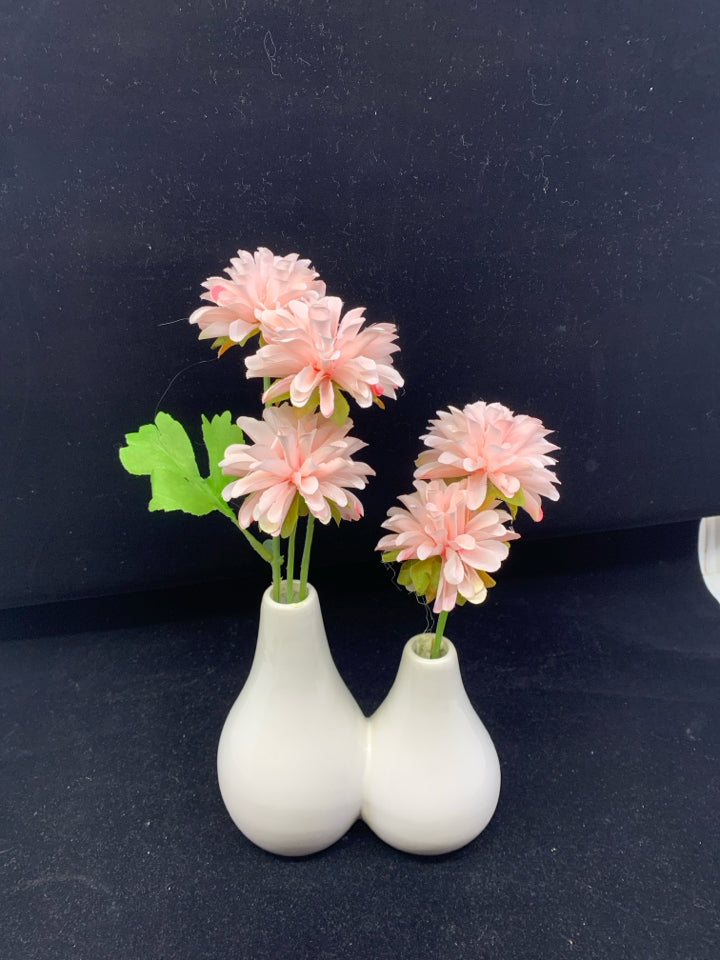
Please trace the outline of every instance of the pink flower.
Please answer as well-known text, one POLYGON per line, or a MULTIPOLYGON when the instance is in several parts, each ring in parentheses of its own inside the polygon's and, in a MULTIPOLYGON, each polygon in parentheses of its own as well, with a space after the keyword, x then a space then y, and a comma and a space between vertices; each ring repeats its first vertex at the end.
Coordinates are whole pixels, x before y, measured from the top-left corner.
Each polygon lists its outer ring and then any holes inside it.
POLYGON ((335 515, 347 520, 358 520, 363 514, 362 504, 348 488, 363 489, 374 472, 367 464, 353 461, 350 456, 367 444, 347 435, 353 424, 349 419, 342 427, 315 414, 298 417, 292 406, 286 405, 265 408, 262 421, 247 417, 238 417, 237 424, 254 442, 250 444, 235 444, 228 447, 220 464, 224 473, 240 478, 229 483, 222 492, 225 500, 246 496, 237 517, 241 527, 246 528, 255 520, 266 533, 278 535, 296 497, 300 496, 313 516, 325 524, 335 515))
POLYGON ((275 256, 270 250, 261 247, 253 254, 241 249, 225 271, 230 278, 210 277, 203 284, 207 291, 201 297, 214 305, 201 307, 191 314, 189 322, 202 328, 198 339, 229 338, 230 341, 240 343, 258 331, 262 312, 282 306, 313 291, 325 295, 325 284, 318 277, 309 260, 299 260, 296 252, 285 256, 275 256))
POLYGON ((430 449, 421 453, 416 462, 415 477, 419 479, 442 479, 468 478, 469 508, 479 508, 487 496, 488 482, 492 483, 504 498, 511 499, 521 490, 524 495, 523 507, 536 521, 542 518, 541 495, 556 501, 560 495, 553 485, 560 482, 547 466, 557 463, 548 453, 559 448, 545 439, 549 433, 540 420, 526 415, 516 415, 504 405, 479 401, 465 406, 462 411, 454 407, 438 412, 438 419, 430 421, 428 433, 421 438, 430 449))
POLYGON ((343 303, 338 297, 322 297, 306 301, 296 300, 270 314, 263 314, 263 324, 267 323, 267 343, 254 356, 246 358, 247 377, 269 377, 276 380, 263 396, 263 401, 270 401, 289 393, 291 405, 301 407, 308 403, 314 391, 318 391, 321 414, 331 418, 335 407, 335 387, 351 395, 361 407, 369 407, 375 398, 385 396, 396 397, 395 390, 403 385, 403 380, 392 364, 392 354, 400 348, 395 342, 397 331, 392 323, 374 323, 362 329, 364 308, 351 309, 341 318, 343 303))
POLYGON ((422 560, 438 556, 441 561, 434 611, 452 610, 459 595, 472 603, 481 603, 486 597, 486 587, 478 571, 489 572, 497 570, 510 551, 506 542, 519 537, 503 525, 512 519, 502 508, 473 511, 469 508, 469 489, 467 481, 450 484, 439 481, 415 481, 415 493, 399 497, 405 507, 391 507, 382 526, 393 532, 380 540, 376 549, 386 551, 398 551, 397 561, 422 560))

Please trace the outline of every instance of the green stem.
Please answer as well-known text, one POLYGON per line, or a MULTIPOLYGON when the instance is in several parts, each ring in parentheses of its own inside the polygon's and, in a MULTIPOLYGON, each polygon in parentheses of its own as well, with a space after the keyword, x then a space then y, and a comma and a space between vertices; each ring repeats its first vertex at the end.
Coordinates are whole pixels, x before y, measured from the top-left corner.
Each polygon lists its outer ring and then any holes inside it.
POLYGON ((308 513, 304 545, 301 563, 299 598, 300 602, 307 597, 307 585, 310 557, 313 535, 315 518, 312 513, 308 513))
MULTIPOLYGON (((273 545, 271 562, 272 566, 272 597, 275 602, 280 602, 281 593, 280 593, 282 561, 281 550, 281 539, 279 534, 272 541, 273 545)), ((269 377, 263 377, 263 393, 269 388, 271 381, 269 377)), ((269 406, 266 402, 265 406, 269 406)))
POLYGON ((444 631, 449 611, 441 611, 438 617, 437 626, 433 643, 431 650, 430 659, 438 658, 440 654, 441 644, 444 635, 444 631))
POLYGON ((272 539, 273 548, 272 571, 272 599, 276 602, 280 602, 281 567, 282 563, 280 536, 278 535, 272 539))
POLYGON ((253 534, 239 526, 236 517, 233 521, 235 526, 245 537, 252 548, 263 560, 271 564, 273 563, 273 557, 271 554, 253 534))
POLYGON ((288 539, 288 545, 286 567, 287 603, 294 603, 294 579, 295 557, 295 545, 297 526, 297 522, 291 532, 288 539))

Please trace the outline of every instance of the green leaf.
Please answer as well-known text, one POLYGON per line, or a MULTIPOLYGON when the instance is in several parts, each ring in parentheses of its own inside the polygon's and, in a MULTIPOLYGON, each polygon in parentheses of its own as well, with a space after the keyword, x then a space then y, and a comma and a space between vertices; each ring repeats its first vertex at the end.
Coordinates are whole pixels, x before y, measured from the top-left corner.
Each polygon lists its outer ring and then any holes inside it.
POLYGON ((393 550, 381 554, 381 558, 384 563, 387 563, 396 561, 398 557, 400 550, 393 550))
POLYGON ((175 470, 185 474, 198 473, 192 445, 183 427, 169 415, 161 412, 157 414, 155 423, 142 426, 137 432, 126 436, 127 446, 119 451, 121 461, 128 472, 137 475, 151 475, 154 470, 161 469, 175 470))
MULTIPOLYGON (((295 407, 295 414, 299 417, 309 414, 315 413, 320 404, 319 388, 316 387, 312 392, 307 401, 303 406, 295 407)), ((273 402, 277 404, 290 397, 289 392, 277 398, 273 402)))
MULTIPOLYGON (((170 511, 179 510, 201 517, 217 509, 234 519, 234 510, 222 500, 217 489, 219 483, 218 470, 212 483, 200 475, 192 444, 183 426, 166 413, 159 412, 153 424, 146 424, 135 433, 126 435, 126 447, 120 449, 119 454, 122 464, 131 474, 150 476, 152 494, 148 509, 170 511)), ((209 454, 213 459, 220 443, 229 435, 228 422, 231 416, 227 413, 206 422, 211 450, 209 454)), ((236 428, 235 439, 240 431, 236 428)), ((205 435, 205 421, 202 429, 205 435)))
POLYGON ((416 560, 407 560, 402 563, 398 575, 398 584, 406 587, 413 592, 413 585, 411 577, 411 567, 415 564, 416 560))
POLYGON ((510 498, 504 498, 506 503, 517 508, 525 506, 526 499, 525 494, 522 488, 519 488, 515 495, 510 498))
POLYGON ((516 514, 519 507, 524 507, 526 500, 524 492, 521 487, 512 497, 508 498, 503 494, 492 484, 488 484, 488 497, 495 499, 499 499, 504 502, 510 507, 513 518, 516 514))
POLYGON ((220 496, 224 487, 230 482, 230 478, 222 472, 219 463, 224 457, 226 448, 234 444, 244 444, 244 437, 242 431, 233 421, 229 410, 215 416, 210 420, 202 415, 202 430, 203 438, 208 455, 209 474, 208 482, 213 492, 220 496))
POLYGON ((487 589, 494 587, 496 585, 496 581, 486 572, 481 570, 477 570, 478 575, 487 589))
POLYGON ((340 509, 335 502, 329 500, 329 504, 332 518, 338 527, 342 521, 342 515, 340 509))
MULTIPOLYGON (((268 404, 272 406, 278 406, 281 404, 290 400, 290 395, 289 391, 288 391, 268 401, 268 404)), ((301 408, 295 408, 298 409, 303 409, 301 408)))
POLYGON ((252 337, 259 334, 259 329, 253 329, 239 341, 239 346, 244 347, 252 337))
POLYGON ((429 600, 433 600, 437 594, 442 562, 439 557, 431 557, 424 560, 408 560, 402 563, 398 576, 398 583, 417 595, 429 600))
POLYGON ((420 596, 424 596, 431 590, 437 591, 442 565, 442 560, 438 557, 430 557, 425 560, 417 561, 414 565, 411 571, 411 577, 415 591, 420 596))
POLYGON ((179 510, 197 516, 203 516, 219 508, 216 499, 200 477, 187 477, 176 471, 161 469, 151 472, 152 497, 149 503, 149 511, 168 511, 179 510))
POLYGON ((345 424, 348 418, 350 409, 349 404, 343 393, 337 385, 333 383, 334 401, 334 410, 330 419, 336 425, 341 426, 345 424))
POLYGON ((288 538, 297 524, 298 519, 300 496, 296 495, 293 499, 292 503, 284 521, 280 533, 281 537, 288 538))

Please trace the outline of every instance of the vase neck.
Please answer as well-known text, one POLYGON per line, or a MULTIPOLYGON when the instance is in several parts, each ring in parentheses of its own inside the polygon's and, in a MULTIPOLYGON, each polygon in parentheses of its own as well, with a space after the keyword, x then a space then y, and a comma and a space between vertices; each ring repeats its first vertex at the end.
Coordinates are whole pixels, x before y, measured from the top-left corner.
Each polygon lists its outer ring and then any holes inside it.
POLYGON ((298 669, 307 670, 320 661, 329 658, 329 650, 317 592, 308 584, 308 595, 304 600, 291 604, 283 604, 272 600, 270 587, 265 593, 262 600, 255 661, 262 662, 270 661, 275 666, 289 672, 298 669))
POLYGON ((434 659, 419 656, 415 651, 417 643, 425 639, 425 635, 420 635, 408 641, 404 648, 395 684, 398 688, 412 687, 417 694, 425 693, 432 697, 443 697, 461 692, 465 693, 461 677, 456 649, 448 639, 443 640, 444 655, 434 659))

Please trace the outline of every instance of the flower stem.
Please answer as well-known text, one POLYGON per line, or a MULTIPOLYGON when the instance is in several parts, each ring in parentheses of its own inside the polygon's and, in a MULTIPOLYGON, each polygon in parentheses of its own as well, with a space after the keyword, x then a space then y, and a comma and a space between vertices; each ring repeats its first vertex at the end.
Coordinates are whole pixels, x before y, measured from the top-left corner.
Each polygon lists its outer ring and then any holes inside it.
POLYGON ((444 610, 439 613, 435 635, 431 650, 430 658, 438 658, 440 654, 441 644, 449 611, 444 610))
POLYGON ((280 536, 278 535, 272 539, 273 548, 272 571, 272 599, 277 602, 280 602, 281 567, 282 566, 281 547, 280 536))
POLYGON ((273 563, 273 557, 270 553, 256 537, 247 530, 239 526, 236 521, 233 521, 235 526, 245 537, 252 548, 263 560, 271 564, 273 563))
POLYGON ((299 598, 300 602, 305 599, 307 595, 307 585, 311 548, 313 536, 315 518, 312 513, 308 513, 304 545, 301 563, 299 598))
MULTIPOLYGON (((281 539, 279 533, 272 541, 272 556, 270 560, 272 567, 272 599, 276 602, 280 602, 281 568, 282 568, 281 545, 281 539)), ((269 377, 263 377, 263 385, 264 393, 269 387, 271 382, 269 377)), ((266 402, 265 406, 269 406, 266 402)))
POLYGON ((291 532, 288 539, 288 545, 286 567, 287 603, 294 603, 294 578, 295 556, 295 545, 297 526, 297 522, 291 532))

